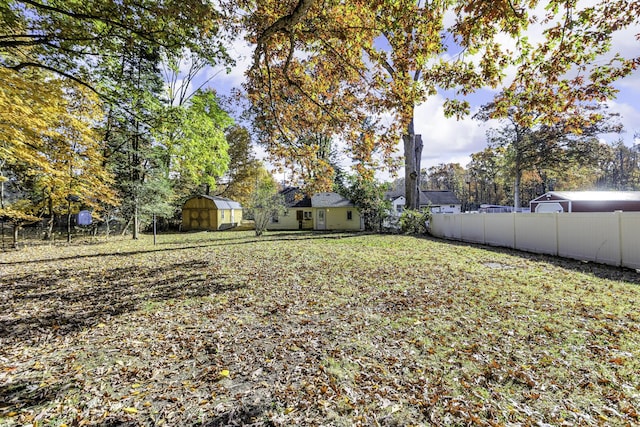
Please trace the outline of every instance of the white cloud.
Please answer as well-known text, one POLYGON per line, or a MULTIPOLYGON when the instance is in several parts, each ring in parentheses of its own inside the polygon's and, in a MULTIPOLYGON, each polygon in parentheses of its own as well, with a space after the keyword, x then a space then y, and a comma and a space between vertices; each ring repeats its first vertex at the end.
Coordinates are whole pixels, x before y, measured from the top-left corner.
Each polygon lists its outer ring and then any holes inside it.
POLYGON ((211 69, 207 77, 212 79, 212 83, 222 92, 227 92, 231 89, 240 87, 245 79, 245 73, 251 65, 254 46, 249 44, 244 38, 239 37, 229 46, 228 51, 229 55, 235 60, 236 64, 231 70, 230 73, 226 73, 225 70, 217 69, 211 69))
POLYGON ((631 145, 635 143, 634 138, 635 133, 640 134, 640 110, 638 105, 634 105, 627 103, 621 103, 614 101, 609 101, 607 104, 611 113, 620 113, 620 119, 624 127, 624 133, 621 135, 606 135, 605 139, 610 142, 617 139, 622 138, 627 145, 631 145))
POLYGON ((415 132, 422 135, 423 144, 422 167, 427 168, 442 163, 457 162, 464 166, 468 163, 470 154, 482 150, 486 147, 486 135, 487 125, 469 117, 465 117, 460 120, 445 117, 443 105, 444 98, 439 95, 431 98, 426 102, 415 109, 415 132))

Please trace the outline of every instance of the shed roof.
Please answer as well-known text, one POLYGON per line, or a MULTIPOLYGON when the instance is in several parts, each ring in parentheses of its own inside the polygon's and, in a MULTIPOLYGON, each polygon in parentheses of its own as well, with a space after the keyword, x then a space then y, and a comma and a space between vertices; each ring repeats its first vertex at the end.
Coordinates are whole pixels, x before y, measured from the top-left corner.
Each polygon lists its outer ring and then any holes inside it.
POLYGON ((640 191, 550 191, 531 201, 534 202, 547 199, 547 195, 556 197, 562 199, 573 201, 640 201, 640 191))
POLYGON ((233 209, 243 209, 239 202, 234 201, 230 199, 218 196, 200 195, 196 197, 212 200, 218 209, 224 209, 228 210, 233 209))
POLYGON ((324 192, 322 193, 317 193, 311 197, 311 206, 315 208, 347 207, 356 207, 351 201, 340 195, 334 192, 324 192))

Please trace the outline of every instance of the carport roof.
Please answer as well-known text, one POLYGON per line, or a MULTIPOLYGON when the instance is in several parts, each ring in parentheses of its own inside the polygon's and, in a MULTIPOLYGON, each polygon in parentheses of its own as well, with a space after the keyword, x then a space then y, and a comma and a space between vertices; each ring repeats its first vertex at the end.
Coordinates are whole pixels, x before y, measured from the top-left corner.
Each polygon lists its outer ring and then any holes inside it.
POLYGON ((550 191, 532 201, 544 200, 548 195, 567 200, 574 201, 640 201, 640 191, 550 191))

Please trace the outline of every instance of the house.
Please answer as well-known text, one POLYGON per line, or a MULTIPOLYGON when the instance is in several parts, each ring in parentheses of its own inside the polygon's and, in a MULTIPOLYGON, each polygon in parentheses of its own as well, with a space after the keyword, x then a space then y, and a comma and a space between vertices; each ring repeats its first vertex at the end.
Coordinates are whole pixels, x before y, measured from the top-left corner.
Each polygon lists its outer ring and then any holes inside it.
POLYGON ((364 224, 359 211, 352 202, 336 193, 330 192, 319 193, 310 197, 306 196, 298 187, 287 187, 279 193, 284 197, 286 208, 285 213, 273 218, 267 228, 271 230, 339 230, 343 231, 350 230, 364 230, 364 224))
POLYGON ((242 208, 239 203, 227 198, 217 196, 199 195, 186 200, 182 209, 182 231, 201 230, 208 230, 212 231, 232 228, 237 226, 242 220, 242 208))
POLYGON ((282 230, 313 229, 313 214, 312 210, 311 199, 297 187, 286 187, 279 193, 283 196, 286 208, 284 213, 273 218, 267 228, 270 230, 282 230))
MULTIPOLYGON (((452 191, 446 190, 421 190, 419 196, 419 210, 430 208, 432 213, 461 213, 461 203, 452 191)), ((386 198, 391 202, 392 210, 391 215, 399 217, 404 209, 406 201, 403 190, 402 192, 391 192, 387 193, 386 198)))
POLYGON ((452 191, 446 190, 424 190, 420 192, 420 209, 430 207, 432 213, 461 213, 461 202, 452 191))
POLYGON ((535 199, 530 202, 530 206, 531 212, 543 213, 546 212, 602 212, 625 211, 640 211, 640 191, 550 191, 535 199))
POLYGON ((364 220, 356 206, 351 201, 336 193, 332 192, 317 193, 310 198, 314 216, 314 230, 352 230, 359 231, 364 230, 364 220))

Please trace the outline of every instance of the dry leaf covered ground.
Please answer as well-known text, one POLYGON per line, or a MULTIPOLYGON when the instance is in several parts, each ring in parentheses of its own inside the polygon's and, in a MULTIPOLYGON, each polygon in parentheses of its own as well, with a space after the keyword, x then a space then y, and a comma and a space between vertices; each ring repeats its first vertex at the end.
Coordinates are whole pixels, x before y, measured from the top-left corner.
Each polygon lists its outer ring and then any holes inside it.
POLYGON ((85 245, 28 248, 0 255, 0 425, 103 426, 129 425, 206 426, 242 425, 383 426, 435 425, 548 426, 640 425, 640 278, 636 272, 507 251, 401 236, 292 233, 275 233, 258 240, 248 232, 160 235, 156 247, 148 236, 136 242, 118 240, 85 245))

